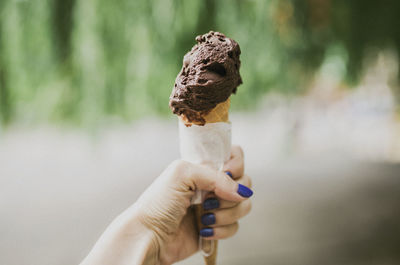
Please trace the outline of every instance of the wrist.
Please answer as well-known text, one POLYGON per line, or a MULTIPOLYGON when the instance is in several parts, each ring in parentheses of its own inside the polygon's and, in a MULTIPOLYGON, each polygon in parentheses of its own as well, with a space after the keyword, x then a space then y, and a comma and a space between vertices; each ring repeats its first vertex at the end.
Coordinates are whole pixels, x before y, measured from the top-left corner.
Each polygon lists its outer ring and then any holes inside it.
POLYGON ((135 264, 147 265, 154 264, 159 264, 159 245, 155 233, 141 222, 139 212, 133 207, 131 207, 115 219, 101 236, 88 256, 80 265, 107 265, 112 264, 116 265, 135 264))
POLYGON ((127 241, 128 245, 120 246, 125 250, 133 257, 136 262, 132 262, 132 264, 156 265, 160 264, 159 257, 160 250, 160 246, 159 241, 156 234, 152 229, 142 222, 142 212, 134 205, 119 216, 115 220, 120 228, 119 231, 119 235, 121 242, 127 241))

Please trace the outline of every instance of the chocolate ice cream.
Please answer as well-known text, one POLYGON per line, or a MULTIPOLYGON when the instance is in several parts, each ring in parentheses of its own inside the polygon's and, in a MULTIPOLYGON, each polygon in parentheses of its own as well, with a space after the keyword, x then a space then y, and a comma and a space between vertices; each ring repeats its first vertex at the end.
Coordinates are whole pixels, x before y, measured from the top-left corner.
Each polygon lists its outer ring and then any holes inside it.
POLYGON ((203 116, 210 112, 217 104, 225 101, 229 98, 231 94, 236 92, 237 88, 242 82, 239 71, 240 67, 240 48, 237 42, 227 37, 222 33, 210 31, 209 33, 196 37, 197 44, 184 56, 182 68, 176 79, 173 91, 170 97, 170 106, 174 114, 180 115, 184 115, 189 122, 195 122, 200 125, 206 124, 203 116))

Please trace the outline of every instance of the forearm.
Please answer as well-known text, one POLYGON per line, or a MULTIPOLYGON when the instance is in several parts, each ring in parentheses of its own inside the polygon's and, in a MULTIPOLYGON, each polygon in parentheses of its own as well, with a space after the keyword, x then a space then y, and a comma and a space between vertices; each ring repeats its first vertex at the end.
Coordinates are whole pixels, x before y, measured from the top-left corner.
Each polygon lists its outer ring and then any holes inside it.
POLYGON ((150 265, 159 264, 159 259, 158 255, 159 251, 159 247, 153 232, 140 222, 135 209, 131 208, 126 211, 115 219, 106 230, 97 242, 87 257, 82 261, 81 265, 137 265, 150 265))

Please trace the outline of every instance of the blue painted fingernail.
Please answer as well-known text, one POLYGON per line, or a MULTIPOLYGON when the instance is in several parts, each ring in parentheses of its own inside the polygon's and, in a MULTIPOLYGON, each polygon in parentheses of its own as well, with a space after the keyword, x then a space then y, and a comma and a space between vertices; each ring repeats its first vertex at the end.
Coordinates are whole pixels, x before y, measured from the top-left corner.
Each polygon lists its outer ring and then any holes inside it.
POLYGON ((209 237, 213 236, 214 232, 212 228, 205 228, 201 229, 199 233, 200 233, 200 236, 205 237, 209 237))
POLYGON ((208 210, 215 209, 219 208, 220 206, 218 199, 214 198, 210 198, 206 199, 203 203, 203 206, 204 210, 208 210))
POLYGON ((248 198, 252 196, 253 195, 253 191, 247 187, 241 184, 239 184, 238 187, 237 193, 243 197, 248 198))
POLYGON ((201 218, 201 220, 202 224, 206 226, 211 225, 216 223, 216 218, 214 214, 212 213, 208 213, 204 214, 201 218))
POLYGON ((225 173, 231 177, 232 179, 233 177, 233 176, 231 172, 229 171, 225 171, 225 173))

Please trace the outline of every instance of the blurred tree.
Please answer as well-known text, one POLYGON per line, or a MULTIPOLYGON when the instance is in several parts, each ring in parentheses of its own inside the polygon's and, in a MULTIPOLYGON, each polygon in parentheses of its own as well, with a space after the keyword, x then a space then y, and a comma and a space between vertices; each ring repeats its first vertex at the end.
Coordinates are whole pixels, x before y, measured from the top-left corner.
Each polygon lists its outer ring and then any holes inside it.
MULTIPOLYGON (((4 60, 2 60, 2 56, 1 53, 0 54, 0 112, 1 116, 0 117, 3 124, 8 123, 11 117, 11 108, 9 105, 10 100, 9 98, 7 86, 7 79, 6 81, 7 76, 6 69, 4 65, 4 60)), ((1 39, 2 35, 0 35, 0 52, 1 52, 1 39)))
POLYGON ((336 1, 328 0, 309 0, 307 1, 291 1, 295 10, 293 18, 294 27, 301 31, 303 37, 304 44, 291 48, 303 56, 314 70, 320 66, 325 53, 330 46, 338 43, 344 47, 348 57, 347 64, 347 81, 354 84, 359 80, 362 69, 362 62, 367 52, 377 52, 383 49, 390 48, 400 51, 400 21, 398 17, 400 10, 400 2, 395 0, 373 1, 351 0, 353 1, 340 0, 336 1))
MULTIPOLYGON (((6 68, 5 61, 3 53, 4 53, 3 42, 4 34, 2 34, 3 32, 3 24, 1 20, 0 21, 0 118, 1 122, 5 124, 8 123, 11 117, 11 106, 9 106, 10 99, 9 98, 7 82, 6 78, 7 78, 6 68)), ((0 17, 2 13, 3 15, 4 9, 4 2, 0 2, 0 17)))
POLYGON ((71 38, 73 27, 73 12, 76 0, 54 0, 52 4, 53 5, 52 9, 53 29, 54 42, 57 53, 61 62, 65 62, 69 58, 71 51, 71 38))
MULTIPOLYGON (((272 89, 285 93, 300 93, 306 90, 314 75, 327 57, 333 54, 341 59, 345 65, 343 81, 351 85, 357 84, 362 74, 365 56, 387 49, 394 50, 400 60, 400 2, 395 0, 374 1, 370 0, 309 0, 305 1, 287 0, 188 0, 122 0, 117 3, 104 0, 32 0, 28 1, 2 0, 0 4, 0 117, 4 124, 21 119, 29 122, 46 121, 70 121, 96 125, 104 117, 111 116, 129 120, 146 115, 169 113, 168 98, 175 78, 181 66, 183 56, 193 45, 195 36, 213 30, 220 31, 239 42, 242 49, 242 75, 244 83, 238 90, 239 96, 233 98, 233 106, 237 108, 248 108, 254 106, 258 97, 272 89)), ((393 84, 394 88, 398 90, 398 84, 393 84)))

